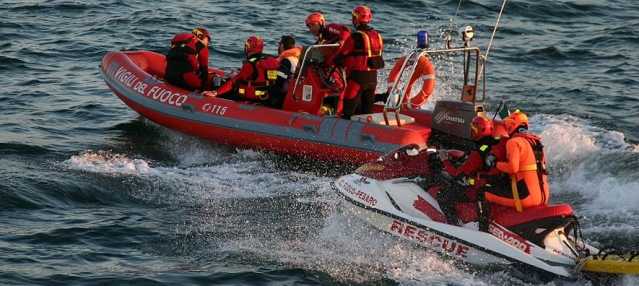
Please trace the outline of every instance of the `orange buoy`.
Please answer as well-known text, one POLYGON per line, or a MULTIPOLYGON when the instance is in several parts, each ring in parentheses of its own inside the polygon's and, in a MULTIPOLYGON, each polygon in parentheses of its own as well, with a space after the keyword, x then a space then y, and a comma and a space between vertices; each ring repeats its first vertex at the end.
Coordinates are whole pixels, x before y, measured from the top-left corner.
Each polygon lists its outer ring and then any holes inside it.
MULTIPOLYGON (((417 108, 424 104, 433 93, 435 86, 435 69, 432 63, 428 57, 423 54, 419 59, 415 71, 410 80, 404 96, 404 104, 408 104, 412 108, 417 108), (421 90, 417 93, 411 92, 414 84, 419 81, 424 81, 421 90)), ((398 78, 400 70, 406 59, 406 57, 402 57, 397 60, 390 73, 387 81, 389 86, 389 92, 391 86, 398 78)))

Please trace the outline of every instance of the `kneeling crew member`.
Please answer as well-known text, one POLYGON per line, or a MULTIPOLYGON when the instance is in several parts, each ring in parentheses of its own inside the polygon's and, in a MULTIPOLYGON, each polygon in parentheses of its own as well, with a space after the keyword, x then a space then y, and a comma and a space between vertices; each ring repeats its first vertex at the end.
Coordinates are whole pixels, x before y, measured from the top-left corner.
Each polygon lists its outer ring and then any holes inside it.
POLYGON ((246 58, 238 74, 230 79, 216 91, 208 92, 204 93, 205 96, 218 96, 229 99, 243 99, 268 104, 269 102, 269 90, 277 78, 277 71, 279 67, 279 60, 275 57, 263 54, 264 42, 262 38, 255 36, 251 36, 246 40, 244 50, 246 58))
POLYGON ((166 58, 167 63, 165 71, 165 80, 169 83, 176 86, 191 90, 204 90, 207 88, 208 76, 208 66, 209 54, 208 47, 210 43, 210 34, 205 28, 194 28, 191 33, 184 33, 178 34, 171 40, 171 47, 166 58))

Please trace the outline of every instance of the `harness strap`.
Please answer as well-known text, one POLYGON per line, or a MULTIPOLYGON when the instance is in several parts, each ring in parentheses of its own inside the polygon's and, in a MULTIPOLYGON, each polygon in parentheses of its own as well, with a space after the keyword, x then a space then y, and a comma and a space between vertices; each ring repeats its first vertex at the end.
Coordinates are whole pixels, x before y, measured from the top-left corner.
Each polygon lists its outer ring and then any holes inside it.
POLYGON ((515 205, 516 210, 517 212, 521 212, 524 210, 523 209, 517 186, 517 180, 515 174, 514 174, 512 175, 511 176, 511 185, 512 193, 515 205))
MULTIPOLYGON (((357 31, 357 33, 362 35, 362 41, 363 46, 362 51, 359 51, 353 54, 363 54, 369 56, 367 57, 372 57, 373 55, 371 41, 369 36, 366 32, 362 31, 357 31)), ((382 55, 383 47, 383 41, 382 36, 378 33, 376 33, 377 35, 378 40, 379 44, 379 51, 374 55, 376 56, 380 56, 382 55)))
POLYGON ((543 175, 547 175, 547 170, 545 165, 545 161, 543 149, 543 144, 538 140, 530 138, 526 138, 528 142, 531 146, 535 159, 535 165, 538 177, 539 184, 542 197, 542 202, 546 202, 547 199, 544 190, 544 186, 543 175))

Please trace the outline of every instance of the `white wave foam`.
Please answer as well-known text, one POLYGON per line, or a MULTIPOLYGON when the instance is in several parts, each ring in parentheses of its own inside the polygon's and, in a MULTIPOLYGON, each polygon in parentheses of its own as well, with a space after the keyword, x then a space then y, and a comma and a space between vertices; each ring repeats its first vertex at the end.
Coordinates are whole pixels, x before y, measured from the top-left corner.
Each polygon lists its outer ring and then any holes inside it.
POLYGON ((124 155, 120 154, 114 154, 109 151, 99 151, 95 152, 90 150, 77 155, 74 155, 62 164, 71 169, 97 173, 101 173, 115 175, 139 175, 152 174, 154 170, 150 167, 148 162, 142 159, 131 159, 124 155))
POLYGON ((639 158, 638 146, 626 142, 623 133, 596 127, 585 120, 566 115, 538 115, 531 117, 531 129, 542 136, 550 168, 552 192, 557 193, 577 193, 588 201, 581 209, 588 214, 606 214, 615 216, 626 215, 634 211, 639 203, 639 173, 627 174, 611 168, 624 168, 615 163, 620 158, 639 158))
POLYGON ((464 285, 486 285, 477 281, 473 275, 458 268, 438 255, 429 251, 393 237, 371 228, 361 221, 352 219, 339 213, 335 207, 339 197, 333 194, 332 203, 327 204, 329 214, 324 220, 324 225, 319 232, 305 240, 295 239, 276 241, 260 241, 256 239, 251 239, 241 242, 231 242, 237 247, 251 251, 285 264, 323 272, 344 283, 363 283, 391 279, 406 285, 423 285, 423 283, 443 283, 447 281, 458 281, 464 285))
POLYGON ((538 133, 544 140, 548 161, 571 161, 586 158, 596 152, 613 152, 617 151, 630 152, 635 152, 639 149, 639 145, 633 145, 626 142, 624 134, 620 132, 607 130, 591 125, 588 121, 567 115, 544 115, 534 115, 530 119, 532 131, 538 133))
POLYGON ((250 198, 280 196, 286 194, 308 192, 330 188, 330 179, 310 174, 278 169, 270 165, 268 160, 255 161, 250 158, 262 158, 262 153, 251 151, 243 151, 225 154, 226 160, 209 165, 199 166, 175 166, 171 167, 153 166, 143 159, 132 159, 122 154, 116 154, 106 151, 89 151, 73 156, 61 164, 69 169, 115 176, 134 176, 141 180, 141 189, 134 195, 141 199, 149 201, 163 201, 167 203, 182 205, 204 205, 207 201, 225 198, 250 198))

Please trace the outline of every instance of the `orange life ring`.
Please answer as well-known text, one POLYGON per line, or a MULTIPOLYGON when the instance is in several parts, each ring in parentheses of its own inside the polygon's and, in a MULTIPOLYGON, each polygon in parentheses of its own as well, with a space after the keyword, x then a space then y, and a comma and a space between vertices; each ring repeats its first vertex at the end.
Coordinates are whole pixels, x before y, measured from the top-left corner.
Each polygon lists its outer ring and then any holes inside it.
MULTIPOLYGON (((409 82, 404 99, 404 104, 409 103, 410 108, 417 108, 424 104, 433 93, 435 86, 435 69, 430 59, 426 56, 421 56, 415 69, 415 71, 409 82), (419 80, 423 80, 423 84, 420 91, 412 97, 411 96, 412 86, 419 80)), ((397 60, 390 73, 387 81, 389 86, 389 92, 393 81, 394 83, 399 75, 400 70, 406 58, 407 57, 402 57, 397 60)))

